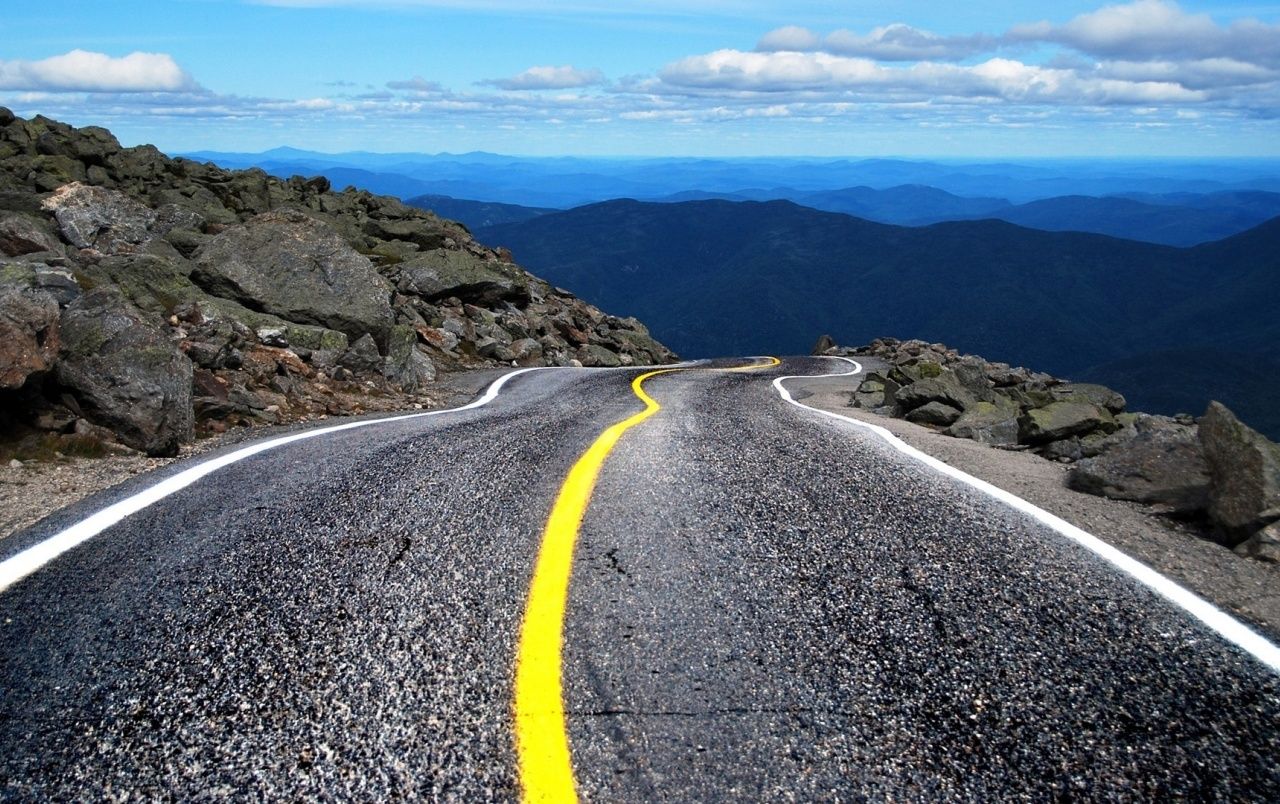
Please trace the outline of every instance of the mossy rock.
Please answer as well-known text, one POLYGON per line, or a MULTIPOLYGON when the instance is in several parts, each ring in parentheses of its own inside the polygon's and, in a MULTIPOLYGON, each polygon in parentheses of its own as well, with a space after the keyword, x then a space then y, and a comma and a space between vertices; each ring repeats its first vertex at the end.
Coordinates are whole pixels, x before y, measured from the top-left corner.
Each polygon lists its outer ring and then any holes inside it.
POLYGON ((96 265, 85 269, 85 273, 99 284, 105 280, 115 286, 138 308, 146 312, 168 315, 181 303, 204 300, 205 295, 188 277, 185 267, 162 257, 146 254, 136 254, 125 256, 106 258, 96 265))
POLYGON ((1106 409, 1086 401, 1058 401, 1041 408, 1029 410, 1019 418, 1019 440, 1029 444, 1043 444, 1096 432, 1110 433, 1121 427, 1106 409))

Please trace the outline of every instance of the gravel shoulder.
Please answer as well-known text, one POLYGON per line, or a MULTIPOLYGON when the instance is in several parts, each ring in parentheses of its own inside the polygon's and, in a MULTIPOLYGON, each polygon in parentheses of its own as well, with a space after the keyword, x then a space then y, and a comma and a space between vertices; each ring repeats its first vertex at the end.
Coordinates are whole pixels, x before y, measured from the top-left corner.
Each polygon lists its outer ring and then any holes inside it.
MULTIPOLYGON (((138 476, 224 449, 228 449, 253 441, 275 437, 303 429, 396 414, 378 413, 347 417, 322 417, 311 421, 238 428, 182 446, 178 455, 171 458, 152 458, 139 453, 95 458, 69 457, 50 461, 0 462, 0 541, 31 526, 53 513, 138 476)), ((440 409, 465 404, 506 371, 501 368, 444 373, 428 394, 420 397, 421 409, 440 409)))
POLYGON ((1156 514, 1146 506, 1089 495, 1068 489, 1065 484, 1067 467, 1028 453, 998 449, 972 441, 950 437, 919 425, 847 406, 849 395, 860 381, 855 377, 839 378, 796 379, 787 382, 795 398, 804 404, 884 427, 906 443, 961 470, 1019 496, 1106 541, 1219 606, 1255 624, 1273 639, 1280 638, 1280 566, 1237 555, 1228 549, 1201 538, 1196 527, 1156 514))

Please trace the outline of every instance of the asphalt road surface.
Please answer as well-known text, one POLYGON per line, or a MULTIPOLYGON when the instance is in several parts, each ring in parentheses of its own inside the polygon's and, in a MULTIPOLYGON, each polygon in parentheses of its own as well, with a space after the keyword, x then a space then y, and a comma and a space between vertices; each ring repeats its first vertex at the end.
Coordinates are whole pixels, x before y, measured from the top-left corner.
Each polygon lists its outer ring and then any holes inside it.
MULTIPOLYGON (((603 464, 576 543, 563 630, 563 725, 572 754, 572 783, 583 798, 597 801, 761 799, 1280 799, 1280 675, 1059 533, 897 453, 872 433, 784 403, 770 383, 776 376, 842 371, 835 361, 797 357, 775 367, 735 373, 703 367, 652 376, 642 386, 662 408, 623 434, 603 464)), ((605 429, 645 408, 630 386, 642 370, 565 370, 521 373, 484 407, 336 432, 281 446, 231 464, 133 514, 0 592, 0 797, 7 799, 271 797, 516 799, 525 782, 515 743, 513 682, 527 596, 547 520, 569 471, 605 429)), ((92 513, 186 467, 177 465, 86 502, 0 544, 2 561, 92 513)))

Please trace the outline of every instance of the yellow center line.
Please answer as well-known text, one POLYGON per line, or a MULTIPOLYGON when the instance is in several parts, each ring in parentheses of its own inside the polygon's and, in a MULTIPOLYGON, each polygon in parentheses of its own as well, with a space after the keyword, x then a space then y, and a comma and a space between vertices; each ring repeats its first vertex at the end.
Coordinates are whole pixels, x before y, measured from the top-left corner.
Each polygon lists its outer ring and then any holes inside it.
MULTIPOLYGON (((631 381, 632 392, 646 405, 644 410, 607 428, 572 466, 560 490, 545 527, 526 606, 517 655, 514 704, 517 753, 525 801, 534 802, 569 802, 577 800, 563 705, 562 674, 563 627, 573 558, 578 532, 604 461, 623 434, 661 410, 661 406, 644 391, 642 384, 653 376, 690 369, 663 369, 642 374, 631 381)), ((780 360, 770 357, 771 362, 724 370, 739 371, 777 366, 780 360)))

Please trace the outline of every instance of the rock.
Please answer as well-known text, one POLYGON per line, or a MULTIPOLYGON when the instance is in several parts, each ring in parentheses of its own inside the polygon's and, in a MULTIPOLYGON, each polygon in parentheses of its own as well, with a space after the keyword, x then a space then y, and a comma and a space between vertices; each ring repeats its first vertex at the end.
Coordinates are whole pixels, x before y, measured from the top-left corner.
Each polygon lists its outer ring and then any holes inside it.
POLYGON ((81 295, 81 289, 72 272, 67 269, 49 266, 42 263, 36 263, 31 266, 33 270, 33 287, 44 292, 53 297, 60 307, 64 307, 81 295))
POLYGON ((940 401, 931 401, 910 411, 905 418, 912 423, 942 426, 950 425, 960 417, 962 410, 940 401))
POLYGON ((428 383, 434 381, 436 374, 435 366, 429 358, 418 349, 417 334, 412 326, 398 325, 391 328, 387 341, 388 347, 383 370, 384 376, 407 392, 415 392, 428 383))
POLYGON ((930 402, 941 402, 961 410, 973 405, 977 401, 971 393, 961 385, 955 375, 949 372, 930 377, 922 378, 900 388, 894 395, 894 401, 907 412, 930 402))
POLYGON ((1083 401, 1060 401, 1051 403, 1046 406, 1029 410, 1019 418, 1019 438, 1021 442, 1037 445, 1098 431, 1113 432, 1120 427, 1108 411, 1092 403, 1083 401))
POLYGON ((172 259, 145 253, 106 256, 84 272, 94 280, 107 279, 118 288, 133 305, 145 312, 166 315, 181 304, 197 301, 202 294, 187 276, 187 263, 178 256, 172 259))
POLYGON ((988 365, 983 359, 972 357, 964 357, 943 370, 953 375, 958 383, 976 400, 991 402, 995 402, 998 396, 994 391, 994 382, 988 377, 988 365))
POLYGON ((125 444, 153 455, 174 456, 180 444, 193 438, 192 396, 193 367, 190 360, 180 352, 163 332, 153 326, 116 291, 101 287, 86 294, 68 306, 61 319, 62 344, 57 369, 58 382, 71 390, 82 409, 97 423, 110 427, 125 444))
POLYGON ((1082 383, 1066 383, 1049 388, 1049 394, 1055 401, 1086 401, 1105 409, 1113 414, 1118 414, 1124 411, 1126 404, 1125 398, 1117 392, 1102 385, 1082 383))
POLYGON ((356 374, 366 374, 380 372, 383 366, 383 360, 371 335, 366 334, 355 341, 341 356, 338 361, 338 365, 356 374))
POLYGON ((574 356, 581 366, 590 367, 621 367, 622 362, 618 354, 604 347, 594 344, 587 344, 578 348, 574 356))
POLYGON ((954 437, 965 438, 989 445, 1009 446, 1018 443, 1019 429, 1018 418, 1021 410, 1017 405, 1001 397, 995 402, 978 401, 966 409, 962 414, 945 432, 954 437))
POLYGON ((476 306, 492 306, 506 300, 520 306, 531 301, 528 279, 524 272, 512 265, 487 262, 466 252, 437 248, 421 254, 401 265, 402 279, 400 285, 401 292, 412 293, 434 302, 452 297, 476 306))
POLYGON ((1156 417, 1149 417, 1153 422, 1144 424, 1134 437, 1096 456, 1081 459, 1067 475, 1067 486, 1072 489, 1112 499, 1128 500, 1161 507, 1171 513, 1186 515, 1205 510, 1208 504, 1210 480, 1206 460, 1195 428, 1172 423, 1160 424, 1156 417))
POLYGON ((1238 420, 1229 409, 1216 401, 1210 403, 1199 424, 1199 436, 1208 463, 1211 480, 1209 510, 1210 518, 1222 532, 1223 541, 1229 546, 1238 545, 1280 518, 1280 447, 1238 420))
POLYGON ((522 338, 513 342, 509 348, 515 361, 522 366, 533 366, 542 364, 543 348, 537 340, 530 338, 522 338))
POLYGON ((381 340, 395 321, 390 303, 392 288, 365 257, 361 256, 327 226, 300 212, 282 211, 259 215, 240 226, 232 227, 212 238, 199 252, 192 278, 208 292, 291 321, 322 326, 357 338, 369 332, 381 340))
POLYGON ((995 387, 1002 388, 1019 385, 1028 381, 1032 373, 1023 367, 1012 367, 1006 363, 987 364, 987 377, 995 387))
POLYGON ((1264 528, 1236 547, 1235 552, 1242 555, 1274 563, 1280 563, 1280 522, 1276 522, 1264 528))
POLYGON ((22 213, 10 212, 0 214, 0 253, 10 257, 41 252, 61 252, 62 247, 58 240, 35 219, 22 213))
POLYGON ((121 254, 133 252, 150 238, 149 228, 155 219, 155 212, 121 192, 75 182, 61 187, 43 202, 42 207, 54 213, 63 235, 72 245, 82 249, 91 248, 106 254, 121 254))
POLYGON ((55 364, 59 350, 59 311, 57 302, 48 294, 41 291, 0 284, 0 388, 12 389, 21 387, 31 375, 47 371, 55 364))
POLYGON ((829 334, 823 334, 817 341, 811 351, 811 355, 824 355, 830 350, 838 346, 829 334))

